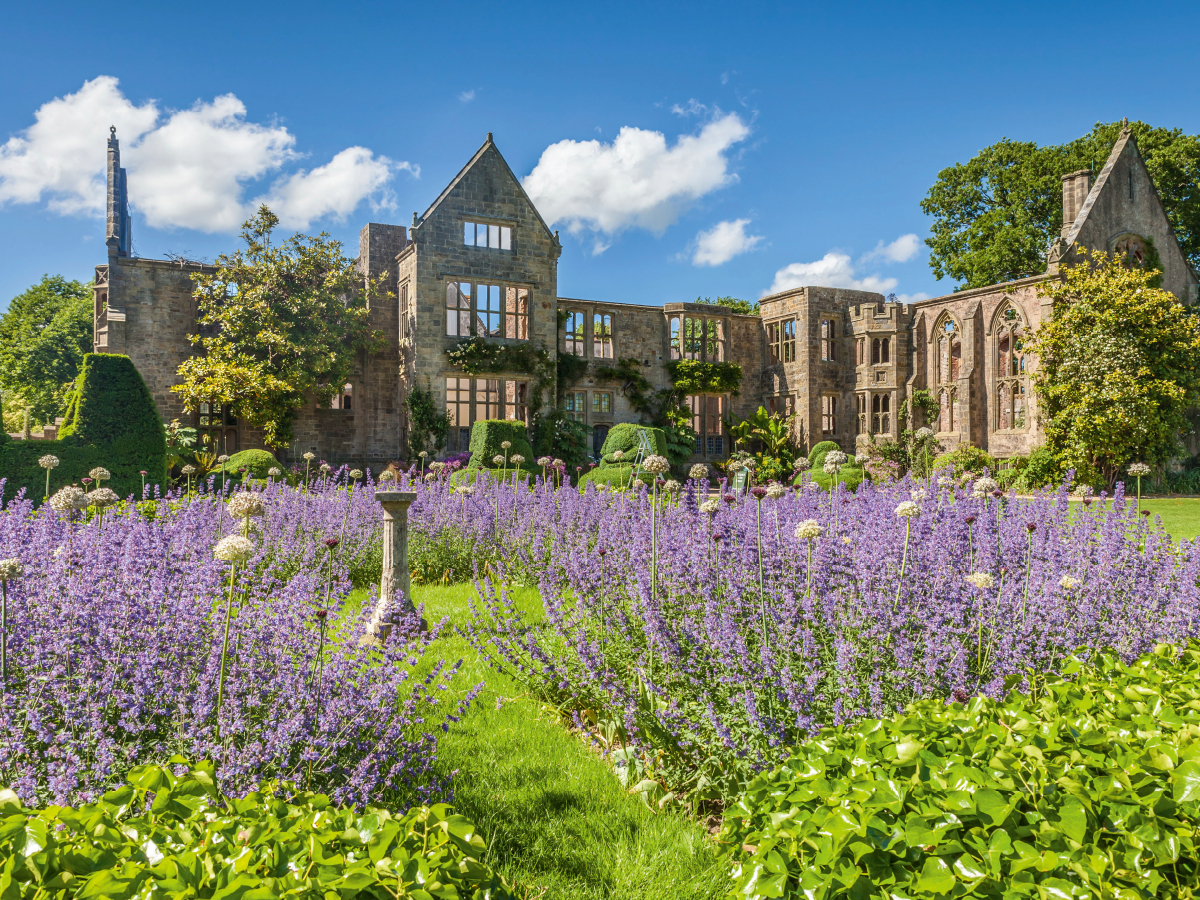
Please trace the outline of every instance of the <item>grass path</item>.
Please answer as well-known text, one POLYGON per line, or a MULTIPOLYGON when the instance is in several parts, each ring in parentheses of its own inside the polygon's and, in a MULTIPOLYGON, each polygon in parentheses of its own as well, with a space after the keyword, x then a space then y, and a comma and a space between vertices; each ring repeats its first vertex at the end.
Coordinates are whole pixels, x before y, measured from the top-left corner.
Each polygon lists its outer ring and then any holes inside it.
MULTIPOLYGON (((433 649, 448 661, 465 659, 458 683, 464 686, 485 682, 486 688, 465 718, 439 739, 439 766, 445 772, 456 771, 454 807, 474 821, 488 844, 487 860, 526 898, 585 900, 658 900, 719 897, 726 879, 713 841, 700 826, 675 813, 654 813, 623 790, 608 765, 569 732, 533 698, 523 696, 520 685, 486 667, 470 644, 453 632, 445 632, 433 649)), ((469 585, 413 588, 414 601, 425 606, 425 617, 432 623, 448 616, 453 625, 469 621, 467 602, 474 589, 469 585)), ((535 589, 520 589, 516 599, 531 612, 541 608, 535 589)))
POLYGON ((1190 497, 1157 497, 1151 498, 1143 497, 1142 508, 1151 511, 1152 515, 1160 518, 1164 529, 1176 540, 1192 540, 1200 535, 1200 498, 1190 497))

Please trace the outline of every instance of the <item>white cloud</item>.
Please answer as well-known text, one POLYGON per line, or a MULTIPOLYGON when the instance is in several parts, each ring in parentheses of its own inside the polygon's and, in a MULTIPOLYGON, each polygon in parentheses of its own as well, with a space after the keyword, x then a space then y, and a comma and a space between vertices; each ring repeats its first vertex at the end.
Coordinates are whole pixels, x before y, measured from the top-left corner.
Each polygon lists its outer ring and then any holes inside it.
POLYGON ((476 91, 472 89, 460 93, 458 96, 459 101, 463 103, 468 103, 474 99, 476 95, 476 91))
POLYGON ((358 146, 342 150, 326 165, 282 177, 259 198, 247 202, 243 196, 250 183, 275 173, 301 157, 295 150, 295 137, 279 124, 263 125, 247 121, 245 105, 231 93, 180 111, 160 110, 155 100, 136 107, 120 91, 116 77, 102 76, 85 83, 79 91, 47 102, 35 113, 35 123, 0 147, 0 203, 38 203, 45 199, 49 208, 59 213, 103 215, 105 203, 105 142, 109 125, 115 126, 122 145, 122 162, 129 171, 130 203, 150 226, 160 228, 185 227, 213 233, 236 230, 260 201, 266 200, 289 227, 304 227, 322 215, 345 216, 364 200, 387 204, 386 184, 398 169, 418 170, 406 163, 397 163, 358 146))
POLYGON ((718 266, 740 254, 749 251, 764 238, 760 236, 746 234, 746 226, 750 224, 750 219, 738 219, 733 221, 723 221, 697 235, 692 260, 693 265, 718 266))
POLYGON ((928 299, 929 295, 923 292, 918 292, 913 294, 900 294, 896 297, 896 301, 906 304, 919 302, 928 299))
POLYGON ((624 126, 613 142, 563 140, 548 147, 522 184, 548 223, 562 222, 573 235, 591 230, 595 237, 594 252, 599 253, 609 245, 606 237, 630 227, 642 227, 660 236, 693 201, 737 179, 728 169, 726 151, 749 135, 749 129, 735 113, 721 115, 707 123, 698 134, 680 136, 670 148, 663 133, 624 126))
POLYGON ((815 286, 843 288, 884 293, 890 292, 898 283, 896 278, 881 278, 875 274, 857 278, 854 266, 849 255, 835 251, 831 251, 819 260, 807 263, 793 263, 778 270, 770 287, 763 296, 803 286, 815 286))
POLYGON ((671 108, 671 112, 679 116, 700 115, 706 115, 710 109, 706 106, 693 98, 688 100, 686 105, 674 104, 671 108))
POLYGON ((890 262, 901 263, 906 262, 913 258, 920 251, 920 241, 916 234, 910 233, 901 236, 894 241, 885 245, 883 241, 879 241, 876 247, 861 258, 860 264, 870 260, 878 258, 890 262))

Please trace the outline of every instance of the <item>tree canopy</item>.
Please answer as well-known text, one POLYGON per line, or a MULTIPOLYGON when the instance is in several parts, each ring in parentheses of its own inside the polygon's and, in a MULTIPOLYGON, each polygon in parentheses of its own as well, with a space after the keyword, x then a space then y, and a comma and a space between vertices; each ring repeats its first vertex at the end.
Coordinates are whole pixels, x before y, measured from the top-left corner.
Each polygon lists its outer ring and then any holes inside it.
POLYGON ((91 284, 67 279, 60 275, 44 275, 41 281, 15 297, 4 314, 0 316, 0 387, 16 406, 29 410, 31 421, 47 424, 62 413, 67 396, 79 372, 84 355, 93 349, 93 296, 91 284))
POLYGON ((709 297, 697 297, 695 303, 725 307, 736 313, 751 315, 760 315, 759 305, 757 301, 749 301, 729 296, 719 296, 714 300, 709 297))
MULTIPOLYGON (((929 264, 938 279, 948 276, 958 280, 957 291, 1044 273, 1048 247, 1063 225, 1061 175, 1089 167, 1097 176, 1119 136, 1122 123, 1097 123, 1090 133, 1063 145, 1046 146, 1004 139, 983 149, 967 163, 944 168, 920 205, 923 212, 933 217, 929 264)), ((1200 137, 1185 134, 1179 129, 1156 128, 1141 122, 1132 122, 1131 129, 1186 257, 1200 268, 1200 137)))
POLYGON ((189 411, 204 402, 228 404, 251 425, 262 428, 268 446, 285 447, 292 439, 292 421, 310 397, 323 406, 350 380, 358 351, 378 349, 383 337, 369 327, 369 303, 383 295, 379 280, 367 280, 343 253, 341 244, 323 233, 314 238, 298 234, 273 247, 270 237, 279 219, 264 205, 240 232, 247 248, 217 258, 215 275, 194 275, 200 333, 189 337, 205 351, 179 366, 184 382, 171 388, 181 394, 189 411))
POLYGON ((1046 282, 1042 291, 1054 300, 1054 314, 1034 331, 1029 347, 1039 360, 1034 379, 1047 446, 1063 468, 1075 468, 1079 480, 1110 487, 1130 462, 1163 463, 1178 452, 1178 436, 1191 430, 1186 413, 1200 401, 1200 372, 1195 363, 1200 346, 1200 322, 1169 292, 1153 286, 1157 272, 1125 265, 1123 259, 1100 252, 1089 253, 1083 264, 1064 268, 1065 278, 1046 282))

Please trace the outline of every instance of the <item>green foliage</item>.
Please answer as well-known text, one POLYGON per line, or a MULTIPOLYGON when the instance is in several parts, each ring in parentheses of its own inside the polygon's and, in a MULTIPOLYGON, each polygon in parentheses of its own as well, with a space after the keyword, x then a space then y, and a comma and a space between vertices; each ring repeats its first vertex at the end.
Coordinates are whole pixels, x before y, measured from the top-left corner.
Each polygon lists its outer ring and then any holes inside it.
POLYGON ((556 402, 561 403, 565 392, 582 377, 588 366, 587 360, 583 357, 572 354, 561 353, 556 356, 556 375, 557 381, 556 402))
POLYGON ((179 393, 190 411, 203 402, 232 404, 240 417, 263 430, 266 444, 285 448, 292 440, 292 421, 309 398, 324 406, 351 380, 358 351, 376 351, 384 337, 369 326, 369 305, 385 296, 379 280, 365 279, 355 263, 342 253, 342 244, 324 233, 314 238, 297 234, 273 247, 270 236, 280 220, 264 205, 241 229, 247 249, 218 257, 216 274, 194 276, 199 323, 206 331, 190 337, 204 352, 185 360, 178 370, 184 381, 170 389, 179 393))
POLYGON ((445 353, 451 363, 461 368, 464 373, 473 376, 488 373, 527 373, 533 376, 528 400, 529 408, 534 415, 540 413, 546 391, 553 386, 558 370, 548 351, 532 347, 529 343, 501 344, 479 336, 475 336, 461 341, 445 353))
MULTIPOLYGON (((984 149, 968 162, 943 169, 921 204, 922 211, 935 218, 927 244, 932 250, 929 263, 938 279, 948 275, 959 281, 958 289, 984 286, 1044 272, 1048 244, 1059 235, 1063 222, 1061 175, 1087 167, 1097 175, 1120 134, 1121 123, 1096 124, 1090 134, 1062 146, 1038 147, 1035 143, 1003 140, 984 149)), ((1200 178, 1200 139, 1176 129, 1153 128, 1140 121, 1129 124, 1183 251, 1194 267, 1200 267, 1200 196, 1194 188, 1200 178)))
POLYGON ((619 383, 634 410, 648 417, 652 417, 654 413, 654 405, 651 399, 652 387, 650 383, 640 372, 641 362, 630 358, 620 358, 615 366, 598 366, 595 373, 599 380, 619 383))
POLYGON ((1039 677, 1031 694, 1012 692, 1002 702, 978 696, 964 703, 921 700, 896 717, 828 729, 803 744, 779 770, 757 777, 725 819, 721 838, 734 857, 732 897, 827 898, 1057 897, 1188 897, 1200 879, 1200 644, 1183 649, 1164 646, 1126 666, 1115 654, 1098 655, 1089 666, 1071 661, 1064 676, 1039 677))
POLYGON ((445 447, 450 423, 450 418, 448 412, 438 410, 432 390, 412 384, 405 401, 408 412, 408 451, 410 459, 416 459, 419 453, 423 451, 435 453, 445 447))
POLYGON ((666 363, 665 367, 673 385, 680 394, 685 395, 708 393, 730 393, 735 394, 739 392, 742 376, 742 369, 739 364, 730 362, 705 362, 698 360, 682 359, 666 363))
POLYGON ((666 441, 667 449, 666 456, 673 468, 680 471, 695 452, 698 435, 688 424, 668 424, 662 430, 666 441))
POLYGON ((786 416, 770 413, 761 405, 750 417, 737 423, 730 416, 725 423, 727 431, 740 451, 748 452, 751 447, 755 450, 753 457, 755 461, 755 480, 761 482, 773 480, 781 482, 789 478, 799 451, 795 437, 796 416, 786 416))
POLYGON ((218 471, 223 471, 230 480, 238 478, 243 468, 248 470, 247 477, 255 479, 266 479, 271 468, 282 468, 276 458, 267 451, 259 449, 249 449, 233 454, 218 471))
POLYGON ((169 470, 181 465, 187 460, 193 458, 197 437, 197 431, 194 427, 183 426, 178 419, 174 419, 165 426, 166 434, 166 444, 167 466, 169 470))
POLYGON ((1060 483, 1064 475, 1061 465, 1050 448, 1043 446, 1035 450, 1029 457, 1021 469, 1018 486, 1024 489, 1032 489, 1060 483))
POLYGON ((611 465, 625 465, 635 456, 639 445, 638 432, 646 432, 649 436, 650 444, 656 455, 667 456, 668 450, 666 435, 662 429, 621 422, 610 429, 601 450, 601 468, 611 465), (613 459, 613 454, 618 451, 624 452, 624 461, 618 462, 613 459))
POLYGON ((999 468, 996 460, 986 451, 969 444, 959 446, 954 450, 937 456, 933 463, 933 471, 952 467, 957 474, 968 472, 974 475, 981 475, 986 470, 993 475, 997 474, 999 468))
MULTIPOLYGON (((809 473, 804 477, 828 491, 836 484, 844 485, 848 490, 853 491, 868 477, 866 471, 851 458, 847 464, 842 466, 836 478, 818 469, 809 473)), ((801 483, 801 477, 793 479, 794 483, 801 483)))
POLYGON ((37 464, 38 457, 49 454, 59 457, 60 465, 51 472, 51 491, 84 477, 93 467, 102 466, 110 471, 112 479, 104 483, 121 497, 142 495, 142 469, 148 473, 144 482, 149 486, 167 484, 165 431, 152 398, 140 374, 127 356, 111 354, 87 354, 84 358, 76 395, 71 401, 72 415, 62 428, 63 437, 55 441, 12 442, 0 448, 0 478, 8 479, 3 493, 9 499, 22 487, 28 488, 27 496, 39 502, 45 489, 45 472, 37 464))
MULTIPOLYGON (((633 466, 617 464, 594 469, 585 473, 579 481, 580 489, 590 483, 597 487, 602 485, 614 490, 623 490, 629 487, 633 479, 633 466)), ((638 480, 648 485, 652 484, 654 477, 644 471, 639 473, 638 480)))
MULTIPOLYGON (((492 463, 493 456, 502 455, 509 459, 516 453, 526 458, 521 468, 531 473, 540 471, 535 462, 534 452, 527 437, 524 423, 510 420, 477 420, 472 427, 469 447, 471 455, 466 471, 494 468, 498 470, 503 468, 492 463), (507 440, 512 446, 506 449, 500 445, 507 440)), ((510 461, 506 466, 510 473, 515 467, 510 461)))
POLYGON ((91 285, 57 276, 44 275, 41 281, 12 299, 7 310, 0 317, 0 387, 10 398, 10 406, 28 410, 33 423, 48 424, 63 412, 65 402, 72 390, 85 354, 93 349, 93 294, 91 285))
POLYGON ((1042 289, 1054 302, 1054 314, 1034 331, 1029 348, 1038 358, 1038 368, 1033 377, 1039 401, 1039 417, 1046 436, 1046 445, 1064 469, 1075 468, 1078 480, 1111 488, 1120 472, 1133 460, 1159 466, 1178 453, 1178 437, 1192 429, 1186 413, 1200 402, 1200 372, 1195 363, 1200 344, 1200 321, 1169 292, 1149 286, 1154 273, 1125 266, 1120 259, 1101 252, 1087 253, 1081 265, 1065 267, 1063 280, 1047 282, 1042 289))
POLYGON ((757 301, 749 301, 727 296, 719 296, 714 300, 708 297, 697 297, 695 303, 723 307, 733 312, 748 315, 760 315, 760 309, 757 301))
POLYGON ((841 450, 840 445, 833 441, 820 441, 810 451, 808 459, 812 470, 819 471, 824 463, 825 455, 832 450, 841 450))
POLYGON ((538 423, 541 429, 549 432, 549 441, 544 444, 540 441, 535 450, 537 454, 563 460, 569 473, 574 473, 576 467, 586 467, 590 461, 591 442, 590 438, 591 428, 580 421, 567 417, 561 410, 555 410, 554 414, 542 417, 538 423))
POLYGON ((24 809, 8 790, 0 794, 0 856, 8 861, 0 878, 5 897, 118 898, 148 897, 371 898, 465 898, 507 898, 515 896, 496 874, 482 862, 487 847, 472 824, 443 805, 414 808, 402 815, 371 807, 362 812, 333 806, 327 796, 299 791, 292 785, 269 783, 241 799, 223 796, 216 786, 212 763, 201 763, 179 776, 168 766, 139 766, 130 771, 128 783, 79 808, 24 809))

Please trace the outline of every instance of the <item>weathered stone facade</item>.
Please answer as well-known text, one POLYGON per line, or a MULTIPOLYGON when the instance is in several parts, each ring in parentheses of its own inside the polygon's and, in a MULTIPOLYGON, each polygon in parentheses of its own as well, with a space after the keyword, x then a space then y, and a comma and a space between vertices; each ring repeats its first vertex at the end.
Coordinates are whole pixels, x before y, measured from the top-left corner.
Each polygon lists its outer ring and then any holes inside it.
MULTIPOLYGON (((739 363, 743 373, 740 393, 687 397, 698 436, 695 459, 725 460, 732 449, 725 438, 725 418, 744 419, 761 405, 773 412, 796 415, 797 437, 803 445, 832 439, 848 450, 871 434, 898 437, 900 405, 918 389, 930 390, 941 406, 933 426, 946 447, 970 443, 1003 457, 1029 452, 1041 442, 1030 375, 1036 362, 1022 351, 1025 336, 1050 310, 1038 287, 1064 263, 1076 262, 1077 246, 1159 258, 1165 287, 1189 304, 1197 301, 1198 279, 1182 254, 1132 137, 1125 131, 1094 185, 1086 171, 1063 176, 1065 225, 1044 275, 904 305, 870 292, 815 286, 797 288, 762 298, 758 317, 706 304, 668 303, 661 307, 558 297, 559 237, 544 222, 492 141, 492 135, 412 227, 371 223, 361 231, 358 261, 365 276, 382 277, 389 297, 371 308, 371 324, 387 338, 382 352, 360 354, 352 381, 330 409, 304 408, 295 424, 296 442, 280 455, 290 459, 310 450, 327 459, 377 465, 406 455, 406 396, 415 388, 429 391, 453 420, 448 450, 465 450, 471 423, 482 418, 531 419, 538 397, 529 370, 466 376, 446 354, 468 338, 542 352, 549 361, 568 353, 587 362, 576 382, 564 387, 566 413, 592 427, 597 452, 609 426, 639 419, 630 383, 610 374, 624 360, 656 390, 672 386, 667 364, 678 359, 739 363)), ((115 136, 109 142, 108 266, 97 266, 95 347, 133 357, 166 419, 196 417, 230 451, 261 445, 261 436, 225 411, 186 413, 170 387, 193 347, 186 336, 197 331, 191 276, 209 269, 191 263, 130 258, 124 177, 115 136)))

